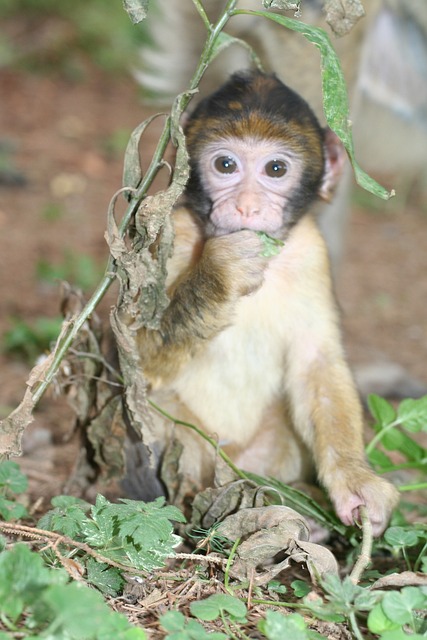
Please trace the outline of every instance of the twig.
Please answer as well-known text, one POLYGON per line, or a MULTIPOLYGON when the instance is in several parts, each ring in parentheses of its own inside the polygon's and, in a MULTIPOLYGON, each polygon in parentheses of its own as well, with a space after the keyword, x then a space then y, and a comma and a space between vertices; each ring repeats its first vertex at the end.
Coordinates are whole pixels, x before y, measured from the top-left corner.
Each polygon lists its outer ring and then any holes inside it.
POLYGON ((68 547, 73 547, 85 552, 99 562, 110 565, 130 573, 146 575, 146 572, 140 569, 136 569, 130 566, 115 561, 108 557, 98 553, 85 543, 79 542, 67 536, 46 530, 39 529, 17 524, 0 522, 0 530, 13 535, 19 535, 37 541, 43 542, 50 541, 48 546, 62 544, 68 547))
POLYGON ((359 582, 364 570, 369 566, 371 559, 373 539, 372 526, 365 506, 361 506, 359 509, 362 529, 362 541, 361 552, 349 576, 352 583, 356 584, 359 582))
POLYGON ((215 448, 219 455, 239 478, 250 481, 249 477, 243 470, 236 466, 230 458, 218 445, 217 441, 195 425, 191 423, 177 419, 168 413, 152 401, 148 400, 149 404, 160 414, 175 424, 187 427, 193 430, 215 448))
POLYGON ((228 561, 227 559, 209 555, 204 556, 199 554, 191 553, 177 553, 169 557, 172 559, 177 559, 188 560, 194 562, 200 561, 206 564, 215 564, 220 565, 224 570, 228 561))

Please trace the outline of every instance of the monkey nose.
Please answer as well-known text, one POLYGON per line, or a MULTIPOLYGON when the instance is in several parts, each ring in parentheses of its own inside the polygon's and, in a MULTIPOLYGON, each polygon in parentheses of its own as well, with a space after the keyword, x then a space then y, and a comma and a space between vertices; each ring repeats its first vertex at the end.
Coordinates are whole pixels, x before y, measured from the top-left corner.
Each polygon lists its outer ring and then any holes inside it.
POLYGON ((241 207, 236 207, 237 212, 241 215, 242 218, 250 218, 254 216, 258 215, 259 211, 260 210, 254 207, 245 207, 239 206, 241 207))
POLYGON ((241 217, 248 218, 257 215, 259 212, 259 208, 257 204, 252 201, 246 202, 241 202, 236 205, 236 210, 240 215, 241 217))

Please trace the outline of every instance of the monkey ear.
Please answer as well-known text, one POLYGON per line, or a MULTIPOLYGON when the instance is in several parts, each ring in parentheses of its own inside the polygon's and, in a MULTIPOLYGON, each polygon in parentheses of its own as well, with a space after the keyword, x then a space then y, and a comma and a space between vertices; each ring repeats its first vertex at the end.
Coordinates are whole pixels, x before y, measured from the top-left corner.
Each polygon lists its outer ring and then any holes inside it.
POLYGON ((323 177, 319 192, 319 196, 325 201, 330 202, 337 186, 345 165, 346 157, 346 153, 342 143, 338 137, 328 126, 325 130, 324 144, 325 158, 325 165, 323 177))

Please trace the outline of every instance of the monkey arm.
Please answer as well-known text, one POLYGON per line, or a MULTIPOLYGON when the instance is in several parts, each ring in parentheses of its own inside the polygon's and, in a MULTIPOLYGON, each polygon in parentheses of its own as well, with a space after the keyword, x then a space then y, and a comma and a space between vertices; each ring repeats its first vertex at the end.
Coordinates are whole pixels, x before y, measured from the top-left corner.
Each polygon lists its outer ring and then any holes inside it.
POLYGON ((291 317, 298 318, 290 330, 288 343, 287 370, 287 388, 294 425, 313 455, 319 479, 328 491, 337 513, 345 524, 351 524, 358 515, 358 507, 366 505, 373 526, 374 534, 379 535, 386 525, 391 511, 397 501, 397 492, 391 484, 375 475, 365 459, 363 436, 363 412, 355 385, 344 355, 338 324, 338 314, 333 296, 327 257, 322 238, 316 235, 317 230, 312 228, 310 260, 302 260, 297 279, 294 284, 296 292, 301 294, 288 297, 288 307, 291 317))
POLYGON ((236 303, 241 297, 250 293, 261 285, 267 259, 261 256, 263 247, 261 239, 254 232, 244 231, 209 239, 204 241, 198 227, 187 210, 182 209, 175 213, 175 225, 176 233, 174 254, 168 265, 170 302, 161 320, 159 330, 139 329, 137 338, 142 367, 149 380, 157 383, 172 380, 186 363, 215 336, 231 323, 236 303))

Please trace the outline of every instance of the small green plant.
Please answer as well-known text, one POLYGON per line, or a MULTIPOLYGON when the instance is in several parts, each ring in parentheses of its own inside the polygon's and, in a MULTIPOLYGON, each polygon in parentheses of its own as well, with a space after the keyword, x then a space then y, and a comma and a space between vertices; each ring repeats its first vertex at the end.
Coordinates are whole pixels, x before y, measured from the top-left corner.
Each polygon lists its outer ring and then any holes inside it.
POLYGON ((296 580, 291 583, 291 586, 294 592, 294 595, 298 598, 302 598, 306 596, 311 591, 312 587, 307 583, 301 580, 296 580))
POLYGON ((86 567, 88 581, 98 587, 104 594, 115 595, 120 594, 123 584, 122 571, 131 568, 144 572, 151 571, 163 567, 166 559, 174 554, 174 549, 182 539, 173 533, 172 519, 177 522, 185 522, 185 518, 179 510, 172 506, 165 505, 164 497, 149 503, 124 499, 115 505, 99 494, 94 505, 70 496, 59 496, 51 500, 54 508, 41 518, 38 524, 39 529, 45 529, 66 535, 70 539, 67 545, 71 554, 86 567), (87 546, 94 550, 91 555, 86 550, 87 546), (73 549, 73 540, 76 544, 73 549))
POLYGON ((41 217, 45 220, 49 222, 53 222, 62 218, 65 212, 63 206, 57 203, 51 202, 52 203, 47 203, 41 212, 41 217))
POLYGON ((164 640, 227 640, 228 636, 218 632, 208 633, 200 623, 193 619, 186 619, 184 615, 178 611, 171 611, 164 614, 160 618, 160 624, 167 633, 164 640))
POLYGON ((67 638, 74 640, 146 640, 146 635, 143 630, 131 626, 124 616, 111 611, 99 593, 80 583, 70 583, 68 574, 63 569, 53 570, 45 566, 40 555, 29 550, 27 546, 21 543, 16 545, 10 550, 0 551, 0 617, 2 626, 9 632, 0 632, 0 640, 18 637, 57 640, 67 638))
MULTIPOLYGON (((104 0, 63 0, 59 3, 55 0, 1 0, 0 5, 0 18, 4 22, 18 18, 24 26, 28 23, 36 33, 40 20, 49 21, 51 33, 49 38, 33 39, 23 48, 16 39, 8 38, 6 29, 3 47, 7 50, 9 63, 41 72, 52 71, 66 73, 70 77, 78 79, 84 71, 85 58, 89 57, 92 61, 110 72, 128 71, 131 61, 144 37, 141 31, 133 27, 120 2, 109 2, 107 12, 104 0)), ((32 31, 28 30, 28 39, 32 38, 32 31)))
POLYGON ((218 522, 209 529, 195 528, 188 534, 190 538, 198 541, 196 547, 198 550, 206 550, 206 554, 212 551, 226 555, 228 554, 225 549, 226 547, 230 547, 232 544, 229 539, 217 532, 218 522))
POLYGON ((190 610, 192 615, 203 621, 209 622, 217 620, 221 620, 224 628, 227 633, 227 637, 235 637, 233 634, 233 628, 246 622, 247 609, 245 603, 236 597, 228 594, 214 594, 205 599, 194 602, 190 605, 190 610))
POLYGON ((384 532, 384 541, 388 544, 394 555, 402 554, 408 570, 418 571, 421 565, 427 568, 427 559, 426 555, 427 547, 427 525, 419 524, 420 525, 397 526, 391 527, 384 532), (413 561, 408 552, 408 549, 417 550, 413 561))
POLYGON ((265 635, 268 640, 283 640, 286 638, 292 638, 292 640, 320 640, 323 636, 314 631, 310 630, 302 616, 296 613, 284 615, 276 611, 267 611, 265 619, 261 620, 258 624, 258 629, 265 635))
POLYGON ((65 280, 78 287, 84 290, 92 289, 102 273, 102 269, 98 266, 93 258, 85 254, 79 254, 69 250, 64 252, 64 256, 61 262, 55 264, 45 259, 38 260, 36 267, 36 275, 39 280, 50 283, 65 280))
POLYGON ((16 498, 27 490, 28 484, 27 477, 21 473, 19 467, 15 462, 6 460, 0 463, 0 517, 6 521, 16 520, 27 517, 28 513, 26 507, 22 504, 16 502, 16 498))
POLYGON ((385 640, 402 640, 407 637, 415 638, 413 635, 407 636, 403 628, 408 625, 412 633, 424 633, 427 629, 425 618, 418 614, 418 611, 424 611, 427 605, 427 595, 424 589, 419 587, 405 587, 400 591, 385 592, 378 590, 369 590, 365 587, 353 584, 348 577, 341 582, 337 577, 329 576, 322 584, 326 597, 326 603, 323 599, 316 600, 304 598, 304 606, 319 619, 340 622, 347 619, 355 637, 360 640, 363 638, 360 628, 360 619, 367 620, 368 627, 371 631, 380 635, 385 640), (382 635, 389 632, 398 633, 394 636, 382 635))
POLYGON ((22 358, 29 361, 33 361, 40 355, 50 349, 51 345, 58 337, 63 319, 60 317, 48 318, 43 316, 35 319, 32 323, 28 323, 18 318, 12 319, 12 327, 3 335, 2 342, 2 349, 4 353, 22 358))
POLYGON ((419 587, 408 586, 402 588, 401 591, 394 591, 386 592, 381 601, 374 606, 370 612, 367 620, 368 626, 371 632, 379 635, 384 640, 402 640, 406 639, 419 640, 426 637, 427 629, 427 621, 425 615, 427 604, 427 595, 426 591, 419 587))
MULTIPOLYGON (((409 435, 427 431, 427 396, 417 399, 406 399, 401 402, 396 410, 391 404, 384 399, 375 395, 369 395, 368 400, 368 405, 375 422, 373 426, 375 435, 366 448, 369 459, 379 473, 383 473, 400 469, 410 469, 419 471, 425 474, 427 459, 427 450, 409 435), (395 464, 384 451, 391 451, 400 453, 407 460, 401 464, 395 464), (378 448, 380 443, 383 448, 378 448)), ((427 482, 422 482, 398 487, 402 491, 427 488, 427 482)))

